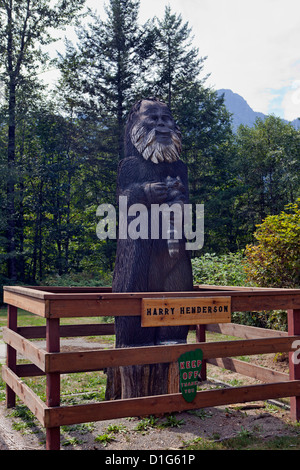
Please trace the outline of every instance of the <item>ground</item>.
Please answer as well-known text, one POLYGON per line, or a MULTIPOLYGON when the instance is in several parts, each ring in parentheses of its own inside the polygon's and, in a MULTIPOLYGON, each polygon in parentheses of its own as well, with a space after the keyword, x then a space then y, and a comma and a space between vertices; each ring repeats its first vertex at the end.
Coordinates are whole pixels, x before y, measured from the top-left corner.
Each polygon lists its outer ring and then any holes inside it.
MULTIPOLYGON (((184 450, 203 442, 204 448, 215 448, 219 443, 229 442, 231 438, 244 437, 253 437, 254 441, 261 444, 274 440, 289 438, 286 448, 299 448, 300 434, 300 425, 291 422, 287 399, 284 403, 278 401, 258 402, 208 408, 191 412, 176 413, 172 416, 129 418, 78 425, 61 428, 61 450, 110 450, 114 451, 123 450, 184 450)), ((36 420, 28 425, 27 417, 22 415, 14 409, 7 410, 3 402, 0 406, 0 450, 45 450, 45 431, 36 420)), ((205 388, 224 386, 224 382, 234 385, 240 385, 245 382, 245 378, 236 373, 225 371, 214 366, 209 366, 208 373, 209 379, 201 385, 205 388)), ((279 362, 274 360, 274 355, 266 355, 255 358, 257 362, 269 367, 285 371, 287 366, 286 361, 279 362)), ((254 383, 253 379, 246 379, 247 383, 254 383)))
MULTIPOLYGON (((251 405, 232 405, 228 407, 222 407, 210 408, 193 413, 186 412, 175 415, 178 425, 174 419, 173 427, 162 428, 154 427, 147 427, 147 421, 142 422, 139 418, 118 420, 95 423, 90 431, 80 430, 80 425, 72 431, 62 433, 62 450, 165 450, 183 450, 200 438, 206 439, 218 442, 241 435, 246 431, 261 440, 286 436, 298 436, 299 429, 293 427, 290 422, 288 411, 276 408, 263 402, 257 402, 251 405), (105 436, 109 435, 109 426, 117 426, 118 432, 112 433, 110 443, 108 437, 100 441, 95 440, 100 435, 105 436), (140 422, 145 429, 136 430, 140 422)), ((45 435, 43 429, 37 427, 37 432, 15 430, 14 425, 16 418, 12 419, 3 405, 0 406, 0 450, 45 450, 45 435)), ((158 421, 164 422, 165 418, 158 421)))

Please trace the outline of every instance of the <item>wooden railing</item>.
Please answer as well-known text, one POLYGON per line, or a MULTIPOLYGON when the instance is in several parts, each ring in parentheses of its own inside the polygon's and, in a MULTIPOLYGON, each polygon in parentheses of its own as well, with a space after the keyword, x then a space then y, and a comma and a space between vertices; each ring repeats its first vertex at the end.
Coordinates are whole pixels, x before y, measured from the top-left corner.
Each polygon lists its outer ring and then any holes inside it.
POLYGON ((14 407, 16 395, 24 402, 46 429, 46 449, 60 449, 60 426, 64 425, 142 415, 167 413, 250 401, 290 397, 292 420, 300 420, 300 366, 293 359, 296 342, 300 337, 300 290, 290 289, 263 289, 208 286, 195 286, 194 292, 158 293, 137 293, 115 294, 105 288, 58 288, 4 287, 4 300, 8 306, 8 324, 2 333, 7 346, 7 365, 2 367, 2 376, 7 385, 7 407, 14 407), (120 349, 83 350, 74 352, 60 352, 60 337, 113 334, 114 324, 60 325, 60 318, 131 315, 140 316, 142 298, 202 297, 231 296, 231 311, 258 311, 274 309, 287 309, 289 330, 285 333, 227 323, 215 325, 196 325, 196 343, 120 349), (180 393, 119 400, 72 406, 60 406, 60 374, 99 370, 103 368, 138 364, 175 363, 180 355, 196 348, 202 348, 204 361, 256 378, 261 384, 197 392, 195 399, 190 403, 186 402, 180 393), (290 352, 289 374, 283 374, 235 359, 234 356, 273 353, 290 352), (46 325, 42 327, 18 327, 17 321, 18 307, 45 318, 46 325), (46 375, 46 404, 22 381, 21 377, 46 375), (232 341, 205 342, 205 330, 246 338, 232 341), (46 349, 41 349, 30 340, 36 338, 46 338, 46 349), (19 351, 31 364, 17 364, 16 355, 19 351))

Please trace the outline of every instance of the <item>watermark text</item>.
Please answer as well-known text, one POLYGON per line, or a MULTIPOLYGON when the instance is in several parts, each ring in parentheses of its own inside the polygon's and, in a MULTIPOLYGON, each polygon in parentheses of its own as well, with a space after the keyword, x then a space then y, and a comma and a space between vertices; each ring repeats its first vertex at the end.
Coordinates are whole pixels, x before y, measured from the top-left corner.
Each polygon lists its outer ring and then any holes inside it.
MULTIPOLYGON (((202 248, 204 243, 204 204, 198 204, 193 208, 192 204, 173 203, 151 204, 150 208, 142 204, 135 204, 128 206, 127 196, 119 196, 118 234, 119 239, 130 239, 135 240, 139 239, 164 240, 185 240, 185 250, 198 250, 202 248)), ((98 223, 96 229, 96 233, 99 239, 117 239, 117 212, 115 208, 112 204, 100 204, 95 214, 102 218, 98 223)))

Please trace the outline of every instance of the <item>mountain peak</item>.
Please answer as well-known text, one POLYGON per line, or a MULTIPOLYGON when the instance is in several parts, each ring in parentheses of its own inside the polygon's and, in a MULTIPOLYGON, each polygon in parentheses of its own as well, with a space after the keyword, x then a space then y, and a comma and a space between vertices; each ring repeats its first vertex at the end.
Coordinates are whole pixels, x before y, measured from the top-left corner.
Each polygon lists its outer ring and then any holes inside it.
POLYGON ((253 111, 244 98, 238 94, 229 89, 221 89, 217 91, 219 96, 224 95, 224 103, 229 112, 233 115, 232 117, 232 121, 234 132, 240 124, 249 126, 253 126, 257 118, 265 119, 263 118, 267 117, 262 113, 253 111))
MULTIPOLYGON (((265 114, 258 112, 253 111, 244 98, 238 94, 229 89, 221 89, 217 91, 218 96, 224 95, 224 103, 227 109, 232 115, 232 124, 234 133, 237 130, 238 126, 242 124, 251 127, 253 126, 257 118, 264 119, 267 117, 265 114)), ((294 119, 291 123, 296 129, 300 129, 300 119, 294 119)), ((284 120, 284 122, 289 122, 289 121, 284 120)))

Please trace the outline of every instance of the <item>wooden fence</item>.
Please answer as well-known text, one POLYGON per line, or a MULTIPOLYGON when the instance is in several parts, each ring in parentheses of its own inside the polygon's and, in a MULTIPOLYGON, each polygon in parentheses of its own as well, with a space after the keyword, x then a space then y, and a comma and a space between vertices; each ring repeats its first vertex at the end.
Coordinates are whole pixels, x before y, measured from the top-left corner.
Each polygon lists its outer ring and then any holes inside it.
POLYGON ((2 376, 7 385, 6 399, 7 407, 14 407, 16 395, 23 401, 46 429, 46 449, 60 449, 60 426, 133 416, 174 412, 251 401, 290 397, 291 415, 292 420, 300 420, 300 373, 295 346, 300 339, 300 289, 271 289, 205 286, 194 286, 193 292, 147 293, 112 293, 109 288, 15 287, 4 287, 4 301, 8 307, 8 323, 2 334, 7 346, 7 364, 2 367, 2 376), (60 338, 113 334, 114 330, 113 324, 60 325, 60 318, 141 315, 143 299, 190 299, 217 298, 222 296, 231 297, 231 311, 261 311, 283 309, 288 311, 288 333, 227 323, 203 325, 196 325, 196 343, 107 350, 103 349, 60 352, 60 338), (180 354, 201 347, 204 361, 204 376, 207 362, 253 377, 263 383, 254 385, 197 392, 195 399, 190 403, 186 402, 180 392, 162 395, 69 406, 60 406, 60 374, 99 370, 109 367, 139 364, 176 363, 180 354), (289 375, 237 360, 234 356, 272 353, 290 352, 289 375), (21 377, 46 375, 46 402, 42 401, 24 382, 21 377), (19 327, 17 321, 19 308, 45 318, 45 327, 19 327), (205 342, 205 331, 213 331, 245 339, 231 341, 205 342), (46 338, 46 349, 39 348, 31 339, 46 338), (31 363, 17 364, 17 351, 31 363))

